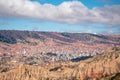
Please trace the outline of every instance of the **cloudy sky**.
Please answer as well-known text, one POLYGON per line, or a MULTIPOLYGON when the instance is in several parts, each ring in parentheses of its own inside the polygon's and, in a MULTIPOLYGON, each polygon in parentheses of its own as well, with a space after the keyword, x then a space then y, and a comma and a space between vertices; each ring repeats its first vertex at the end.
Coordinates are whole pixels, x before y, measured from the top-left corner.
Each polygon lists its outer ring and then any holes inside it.
POLYGON ((61 32, 65 32, 88 33, 94 33, 113 34, 120 34, 120 0, 0 0, 0 30, 29 30, 44 31, 61 32))

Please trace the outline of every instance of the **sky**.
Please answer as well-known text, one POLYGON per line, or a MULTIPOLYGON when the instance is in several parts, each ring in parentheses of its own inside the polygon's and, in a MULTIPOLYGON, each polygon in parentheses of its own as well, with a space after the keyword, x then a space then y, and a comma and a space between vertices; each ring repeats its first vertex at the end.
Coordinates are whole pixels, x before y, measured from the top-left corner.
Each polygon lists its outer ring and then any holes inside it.
POLYGON ((0 30, 20 30, 41 31, 58 32, 62 32, 81 33, 87 33, 113 34, 120 34, 120 0, 0 0, 0 30))

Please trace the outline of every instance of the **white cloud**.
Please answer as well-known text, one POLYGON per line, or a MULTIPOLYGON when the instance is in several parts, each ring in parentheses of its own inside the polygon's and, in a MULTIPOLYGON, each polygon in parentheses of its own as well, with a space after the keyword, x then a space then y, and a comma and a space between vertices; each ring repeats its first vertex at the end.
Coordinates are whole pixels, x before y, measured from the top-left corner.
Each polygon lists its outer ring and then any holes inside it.
POLYGON ((93 9, 93 13, 95 13, 97 18, 99 19, 96 19, 96 22, 99 22, 107 24, 120 24, 120 12, 119 8, 120 10, 120 5, 115 5, 113 6, 106 6, 103 8, 95 8, 93 9))
POLYGON ((67 23, 73 24, 80 23, 88 22, 92 23, 96 23, 111 24, 120 24, 120 5, 108 6, 107 6, 100 8, 96 7, 90 10, 84 5, 80 2, 76 1, 67 2, 63 2, 63 3, 57 6, 55 6, 51 4, 47 4, 41 5, 41 4, 37 2, 33 2, 29 0, 0 0, 0 17, 6 17, 10 16, 14 17, 33 18, 37 18, 43 20, 53 21, 67 23))
POLYGON ((93 31, 92 30, 88 30, 84 33, 93 33, 93 31))

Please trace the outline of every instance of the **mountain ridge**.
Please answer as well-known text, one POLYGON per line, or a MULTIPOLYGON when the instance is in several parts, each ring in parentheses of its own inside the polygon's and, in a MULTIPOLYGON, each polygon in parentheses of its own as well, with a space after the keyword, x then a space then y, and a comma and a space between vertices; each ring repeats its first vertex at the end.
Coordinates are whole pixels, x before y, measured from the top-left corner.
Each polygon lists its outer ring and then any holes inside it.
POLYGON ((45 40, 46 38, 50 38, 63 41, 65 42, 69 42, 72 43, 70 42, 81 41, 90 41, 91 39, 91 43, 93 41, 97 43, 109 43, 107 44, 111 43, 109 42, 110 40, 112 44, 112 40, 114 42, 118 42, 116 41, 120 42, 119 39, 120 41, 120 37, 118 36, 112 35, 114 36, 108 35, 97 34, 85 33, 65 33, 51 32, 47 32, 31 31, 24 31, 8 30, 0 30, 0 41, 2 42, 11 43, 15 44, 13 43, 17 43, 17 39, 23 40, 27 41, 26 38, 32 38, 41 40, 45 40))

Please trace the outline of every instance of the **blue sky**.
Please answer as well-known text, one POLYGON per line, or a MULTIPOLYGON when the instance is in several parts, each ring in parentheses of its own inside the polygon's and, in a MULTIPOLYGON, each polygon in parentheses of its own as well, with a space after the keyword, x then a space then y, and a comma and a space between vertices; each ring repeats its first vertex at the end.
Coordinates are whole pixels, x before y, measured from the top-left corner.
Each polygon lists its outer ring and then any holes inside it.
MULTIPOLYGON (((120 4, 120 0, 76 0, 81 2, 89 8, 91 9, 92 8, 97 6, 98 7, 103 7, 105 5, 119 5, 120 4)), ((49 4, 58 5, 62 3, 62 2, 69 1, 74 1, 72 0, 30 0, 33 1, 37 1, 41 3, 42 4, 47 4, 45 3, 49 4)))
POLYGON ((113 34, 120 34, 120 23, 118 20, 120 20, 120 14, 119 16, 120 11, 117 10, 120 8, 120 0, 75 0, 77 1, 69 0, 31 0, 27 1, 25 5, 29 5, 28 7, 24 6, 22 7, 21 5, 23 0, 19 0, 21 4, 17 4, 17 1, 15 5, 11 3, 9 7, 8 5, 6 9, 6 4, 8 4, 13 0, 8 0, 9 3, 6 3, 7 0, 2 1, 4 2, 0 1, 0 6, 2 6, 2 8, 0 8, 0 30, 32 30, 41 31, 60 32, 65 32, 84 33, 94 33, 113 34), (14 7, 16 4, 18 5, 16 9, 12 8, 11 5, 14 7), (58 9, 59 9, 57 13, 56 10, 58 9), (58 6, 62 6, 60 7, 58 8, 58 6), (65 6, 68 5, 67 7, 65 6), (10 7, 10 12, 9 10, 10 7), (14 14, 12 13, 15 12, 14 14), (35 6, 34 4, 35 2, 35 6), (37 12, 38 10, 38 14, 37 12), (116 18, 117 15, 117 19, 116 18), (36 6, 37 5, 39 6, 36 6), (69 6, 71 7, 68 7, 69 6), (71 8, 72 7, 74 8, 71 8), (21 9, 18 9, 19 8, 21 9), (23 9, 25 10, 22 10, 23 9), (22 11, 24 12, 21 12, 22 11), (112 12, 113 11, 115 12, 112 12))

